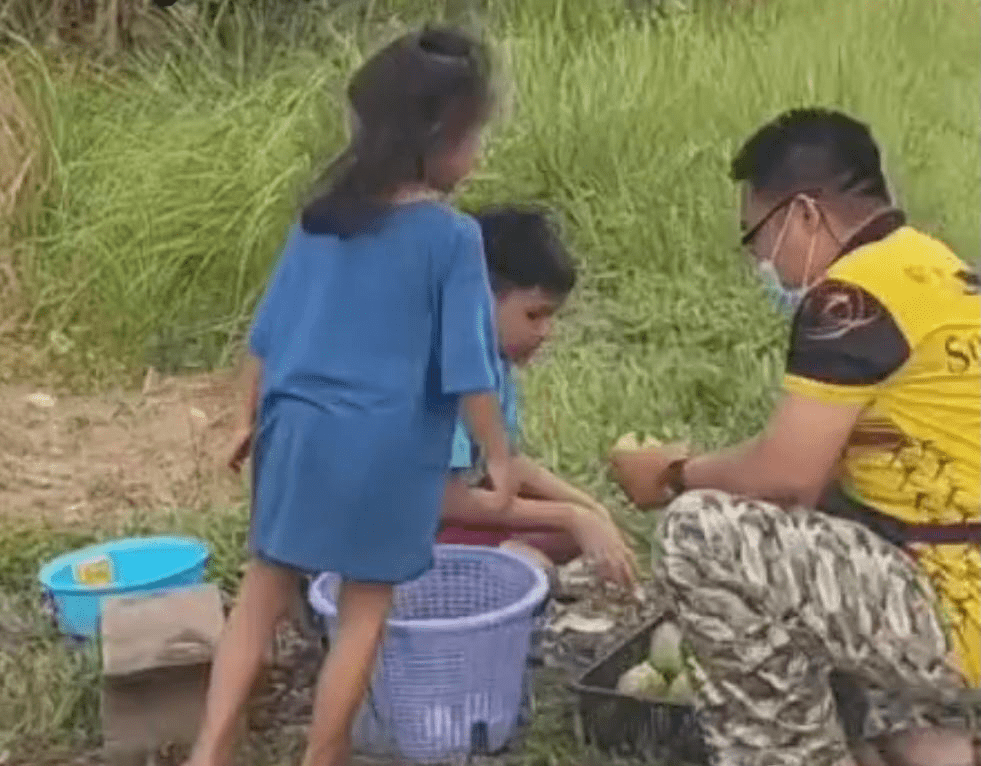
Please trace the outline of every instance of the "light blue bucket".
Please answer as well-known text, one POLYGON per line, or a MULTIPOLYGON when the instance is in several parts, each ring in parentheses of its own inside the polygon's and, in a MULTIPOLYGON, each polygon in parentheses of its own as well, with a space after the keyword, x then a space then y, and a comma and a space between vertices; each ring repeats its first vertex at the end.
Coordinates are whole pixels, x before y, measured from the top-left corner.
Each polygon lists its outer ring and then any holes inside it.
POLYGON ((159 536, 116 540, 74 551, 58 557, 44 565, 38 574, 46 606, 52 611, 58 629, 68 637, 88 639, 98 636, 102 599, 107 596, 157 592, 201 584, 210 554, 208 545, 199 539, 173 536, 159 536), (81 569, 90 563, 89 571, 97 570, 108 577, 108 583, 88 584, 78 579, 81 569))

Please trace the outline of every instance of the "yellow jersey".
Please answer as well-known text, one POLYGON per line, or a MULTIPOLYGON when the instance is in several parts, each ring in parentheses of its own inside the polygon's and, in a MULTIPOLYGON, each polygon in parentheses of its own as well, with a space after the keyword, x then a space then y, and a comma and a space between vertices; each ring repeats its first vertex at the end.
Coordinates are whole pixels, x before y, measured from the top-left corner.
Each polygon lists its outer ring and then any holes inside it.
POLYGON ((969 681, 981 686, 981 387, 981 307, 977 275, 942 243, 906 225, 900 214, 892 213, 875 222, 831 267, 822 281, 809 292, 795 318, 784 388, 826 402, 865 405, 840 461, 838 494, 861 511, 852 518, 872 518, 870 526, 900 530, 891 538, 914 555, 933 582, 946 616, 955 653, 969 681))

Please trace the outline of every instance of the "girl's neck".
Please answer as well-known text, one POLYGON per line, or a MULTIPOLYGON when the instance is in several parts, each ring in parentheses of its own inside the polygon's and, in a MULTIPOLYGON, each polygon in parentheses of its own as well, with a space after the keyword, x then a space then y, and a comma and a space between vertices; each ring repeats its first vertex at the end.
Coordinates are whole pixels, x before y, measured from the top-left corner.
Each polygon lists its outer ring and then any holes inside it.
POLYGON ((391 202, 396 205, 400 205, 409 204, 422 201, 436 200, 441 199, 443 195, 430 187, 422 184, 407 184, 400 187, 394 191, 390 198, 391 202))

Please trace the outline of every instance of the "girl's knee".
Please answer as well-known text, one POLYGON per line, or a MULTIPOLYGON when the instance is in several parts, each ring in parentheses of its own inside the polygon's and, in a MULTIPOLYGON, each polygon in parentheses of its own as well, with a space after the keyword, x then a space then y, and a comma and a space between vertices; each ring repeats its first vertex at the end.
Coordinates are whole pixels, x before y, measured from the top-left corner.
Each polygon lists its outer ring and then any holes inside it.
POLYGON ((253 558, 246 567, 240 587, 236 605, 237 610, 245 610, 258 621, 276 623, 289 614, 301 584, 300 574, 253 558))

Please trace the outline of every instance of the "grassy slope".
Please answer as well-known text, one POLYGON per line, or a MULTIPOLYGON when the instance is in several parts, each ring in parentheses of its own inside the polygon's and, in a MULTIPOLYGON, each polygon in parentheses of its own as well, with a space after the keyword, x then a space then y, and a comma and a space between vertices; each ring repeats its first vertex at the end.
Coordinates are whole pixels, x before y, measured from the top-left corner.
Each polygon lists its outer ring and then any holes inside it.
MULTIPOLYGON (((883 143, 899 195, 914 219, 948 241, 972 262, 978 251, 977 0, 843 0, 759 2, 756 13, 733 15, 707 10, 662 21, 641 12, 623 14, 601 0, 517 0, 497 6, 514 84, 514 115, 494 128, 485 165, 464 195, 468 205, 515 199, 542 199, 562 210, 585 277, 552 349, 526 376, 528 449, 612 501, 599 458, 616 435, 629 427, 712 445, 747 435, 762 423, 781 366, 783 326, 760 301, 749 273, 735 253, 734 193, 725 176, 727 158, 747 132, 782 108, 811 102, 844 107, 870 122, 883 143)), ((125 376, 147 364, 174 370, 228 362, 292 214, 294 199, 316 165, 342 138, 336 98, 343 74, 358 57, 355 40, 324 24, 318 42, 266 53, 250 66, 193 53, 162 66, 145 66, 138 78, 52 75, 49 93, 60 196, 50 201, 37 236, 20 242, 33 255, 24 262, 28 301, 42 333, 78 385, 125 376)), ((90 739, 95 732, 92 664, 70 658, 32 628, 30 578, 40 558, 81 541, 62 530, 0 529, 0 590, 18 594, 6 613, 25 614, 27 642, 15 651, 0 640, 0 752, 90 739)), ((229 510, 206 523, 187 515, 147 522, 153 528, 179 527, 207 535, 221 550, 215 573, 233 579, 243 530, 241 514, 229 510)), ((539 763, 563 743, 532 748, 539 763)))

